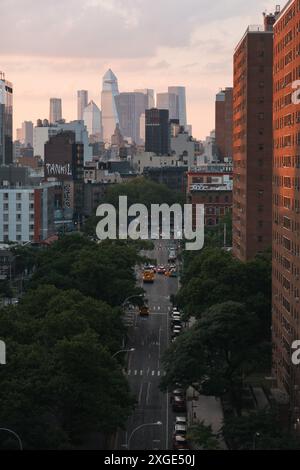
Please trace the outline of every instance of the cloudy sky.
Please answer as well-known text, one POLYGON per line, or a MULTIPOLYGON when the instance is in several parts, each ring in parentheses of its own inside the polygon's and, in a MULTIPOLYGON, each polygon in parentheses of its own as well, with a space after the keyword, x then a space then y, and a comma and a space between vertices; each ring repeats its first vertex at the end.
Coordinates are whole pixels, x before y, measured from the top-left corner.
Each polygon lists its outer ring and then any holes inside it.
POLYGON ((204 138, 214 126, 214 96, 220 88, 232 85, 232 52, 248 25, 262 23, 262 11, 273 11, 276 2, 265 0, 224 0, 220 1, 204 0, 52 0, 48 2, 37 0, 0 0, 1 9, 0 24, 1 37, 0 68, 14 85, 15 93, 14 101, 15 117, 14 126, 19 128, 21 121, 49 117, 49 97, 63 97, 63 114, 66 119, 76 119, 76 89, 88 89, 91 98, 100 106, 100 96, 102 76, 109 67, 118 75, 120 91, 130 91, 136 88, 153 88, 158 92, 165 91, 169 85, 183 85, 187 87, 188 110, 188 120, 192 124, 195 137, 204 138))

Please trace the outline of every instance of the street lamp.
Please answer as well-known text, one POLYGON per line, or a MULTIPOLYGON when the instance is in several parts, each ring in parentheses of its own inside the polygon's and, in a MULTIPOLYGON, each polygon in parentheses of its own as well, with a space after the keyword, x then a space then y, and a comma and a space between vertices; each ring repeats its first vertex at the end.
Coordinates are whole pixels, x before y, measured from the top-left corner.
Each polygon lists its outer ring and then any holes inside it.
POLYGON ((253 449, 255 452, 256 448, 256 441, 259 437, 260 439, 260 433, 256 432, 253 439, 253 449))
POLYGON ((19 436, 18 435, 18 434, 11 430, 6 428, 0 428, 0 431, 7 432, 13 435, 18 440, 19 446, 20 449, 18 450, 23 450, 23 447, 22 442, 19 436))
POLYGON ((114 358, 118 355, 122 353, 128 353, 126 352, 130 353, 135 351, 135 348, 130 348, 132 349, 124 349, 120 350, 113 355, 112 358, 114 358))
POLYGON ((143 428, 151 426, 162 426, 163 423, 159 421, 155 423, 148 423, 141 425, 132 431, 132 432, 127 442, 126 446, 127 450, 130 450, 130 444, 133 437, 136 433, 137 432, 143 428))

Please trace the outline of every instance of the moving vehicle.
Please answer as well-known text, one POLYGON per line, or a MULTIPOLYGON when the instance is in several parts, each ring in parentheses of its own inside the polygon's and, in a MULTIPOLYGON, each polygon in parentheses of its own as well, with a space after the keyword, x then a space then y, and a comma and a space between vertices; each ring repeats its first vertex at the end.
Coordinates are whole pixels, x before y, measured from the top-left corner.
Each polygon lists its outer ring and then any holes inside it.
POLYGON ((154 283, 155 277, 155 275, 153 271, 148 269, 144 271, 143 276, 143 282, 146 283, 154 283))
POLYGON ((158 274, 165 274, 166 270, 167 269, 163 266, 158 266, 157 271, 158 274))
POLYGON ((169 253, 168 258, 169 262, 173 262, 176 261, 177 258, 176 253, 174 249, 170 249, 172 250, 169 250, 169 253))
POLYGON ((144 316, 148 317, 149 315, 149 307, 145 305, 144 305, 140 307, 139 312, 141 317, 146 317, 144 316))

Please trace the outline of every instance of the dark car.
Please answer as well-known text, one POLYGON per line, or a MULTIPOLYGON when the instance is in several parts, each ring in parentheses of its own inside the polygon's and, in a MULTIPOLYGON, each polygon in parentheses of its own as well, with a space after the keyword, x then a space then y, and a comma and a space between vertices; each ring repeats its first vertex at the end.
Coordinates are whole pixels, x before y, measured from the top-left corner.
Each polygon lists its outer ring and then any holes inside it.
POLYGON ((189 450, 189 447, 188 442, 184 436, 176 435, 173 439, 173 450, 189 450))

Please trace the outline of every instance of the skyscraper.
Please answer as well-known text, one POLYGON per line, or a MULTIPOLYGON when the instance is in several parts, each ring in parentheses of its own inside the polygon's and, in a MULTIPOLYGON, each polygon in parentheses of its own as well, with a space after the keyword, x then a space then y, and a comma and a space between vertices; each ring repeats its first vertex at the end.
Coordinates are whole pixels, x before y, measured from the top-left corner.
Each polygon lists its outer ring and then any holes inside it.
POLYGON ((161 110, 154 108, 146 111, 146 135, 145 152, 152 152, 158 155, 168 155, 170 152, 170 135, 169 114, 169 110, 161 110))
POLYGON ((160 109, 167 109, 169 112, 169 119, 171 120, 175 119, 179 119, 179 99, 177 94, 172 93, 168 92, 169 93, 161 93, 157 94, 157 108, 160 109))
POLYGON ((57 122, 62 120, 62 100, 59 98, 50 98, 50 122, 51 124, 55 124, 57 122))
POLYGON ((79 120, 83 120, 83 114, 85 109, 88 105, 88 91, 86 90, 81 90, 77 91, 77 119, 79 120))
POLYGON ((141 93, 145 95, 146 95, 146 109, 151 109, 155 107, 155 101, 154 90, 152 89, 135 89, 134 92, 137 93, 141 93))
POLYGON ((13 161, 13 88, 12 84, 5 79, 5 74, 0 71, 0 165, 10 165, 13 161))
POLYGON ((22 144, 27 147, 28 145, 31 147, 33 147, 33 123, 30 121, 24 121, 22 124, 22 144))
POLYGON ((125 93, 121 93, 115 98, 116 102, 117 108, 120 124, 120 128, 124 138, 131 138, 135 143, 140 144, 142 141, 140 130, 140 118, 147 108, 147 97, 144 93, 130 92, 125 93))
POLYGON ((102 138, 101 110, 100 112, 100 110, 93 100, 92 100, 84 110, 83 117, 84 122, 87 128, 89 135, 89 136, 93 136, 97 137, 98 141, 100 142, 102 138))
POLYGON ((233 89, 228 87, 221 91, 216 95, 215 120, 216 143, 217 149, 217 154, 220 161, 224 161, 225 158, 232 158, 232 143, 233 121, 233 89))
POLYGON ((300 117, 299 88, 295 88, 294 80, 299 80, 300 76, 299 35, 300 10, 299 1, 292 0, 283 9, 274 26, 274 97, 273 116, 274 144, 273 167, 273 305, 273 374, 280 389, 288 394, 290 399, 291 423, 299 432, 300 408, 300 367, 292 364, 292 343, 300 339, 300 214, 300 158, 299 154, 300 136, 300 117))
POLYGON ((115 98, 119 95, 118 82, 117 78, 110 68, 106 73, 103 78, 103 84, 101 98, 102 118, 103 134, 103 138, 104 142, 111 143, 111 138, 116 128, 117 124, 119 124, 119 118, 117 110, 116 102, 115 98))
POLYGON ((187 120, 186 99, 186 91, 185 87, 181 86, 172 86, 168 88, 168 93, 177 95, 178 97, 178 101, 179 115, 180 125, 185 127, 186 129, 187 124, 187 120))
POLYGON ((273 145, 272 120, 273 86, 272 82, 273 66, 273 30, 267 30, 262 26, 249 26, 245 34, 235 49, 234 58, 234 70, 233 113, 234 117, 233 130, 233 150, 234 172, 233 203, 233 255, 242 261, 250 260, 258 254, 271 246, 272 240, 272 163, 273 145))

